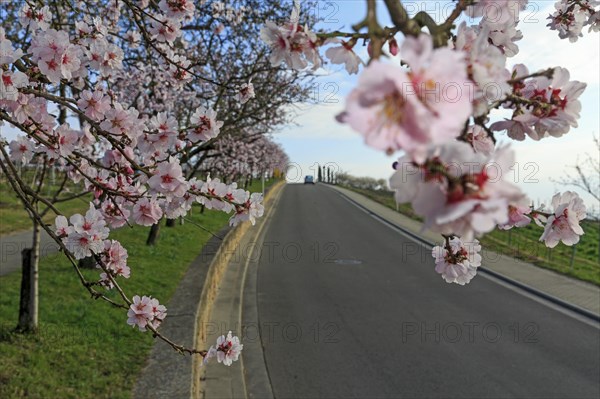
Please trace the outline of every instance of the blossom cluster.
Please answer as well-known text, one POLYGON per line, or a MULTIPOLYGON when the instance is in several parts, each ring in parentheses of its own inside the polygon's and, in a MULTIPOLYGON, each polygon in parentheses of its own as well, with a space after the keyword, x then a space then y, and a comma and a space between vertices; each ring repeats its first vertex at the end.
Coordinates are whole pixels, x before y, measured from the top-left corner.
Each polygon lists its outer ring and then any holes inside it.
POLYGON ((435 246, 432 250, 432 255, 435 259, 435 271, 440 274, 447 283, 456 283, 460 285, 468 284, 472 278, 476 275, 477 269, 481 264, 482 257, 479 253, 481 247, 476 239, 471 242, 464 243, 457 237, 453 237, 448 239, 445 245, 441 246, 435 246))
POLYGON ((133 327, 137 326, 140 331, 145 331, 149 325, 152 329, 157 329, 167 315, 167 310, 165 306, 160 304, 157 299, 147 296, 141 297, 137 295, 133 297, 132 303, 130 306, 127 314, 128 318, 127 323, 133 327))
MULTIPOLYGON (((213 77, 203 55, 219 56, 210 46, 201 51, 191 48, 189 41, 197 33, 185 34, 186 26, 206 32, 205 38, 221 35, 221 47, 230 52, 230 43, 223 39, 241 24, 248 11, 245 6, 235 7, 215 1, 208 4, 186 0, 134 1, 97 3, 102 12, 94 8, 95 2, 78 2, 79 10, 31 3, 9 4, 14 24, 0 26, 0 126, 7 122, 22 132, 12 140, 0 140, 8 155, 6 161, 26 169, 33 166, 59 172, 94 196, 85 215, 57 216, 53 232, 73 261, 91 257, 102 270, 98 282, 85 284, 88 288, 97 285, 110 289, 119 287, 119 279, 131 277, 127 249, 117 241, 109 239, 110 230, 128 225, 152 226, 165 218, 185 217, 195 204, 231 214, 230 225, 249 220, 252 224, 263 215, 262 194, 248 192, 234 182, 239 179, 284 169, 287 156, 265 134, 269 123, 279 124, 285 117, 269 120, 270 114, 251 115, 265 119, 249 128, 237 121, 242 117, 250 119, 243 109, 255 110, 256 82, 265 85, 264 69, 255 75, 254 69, 234 67, 245 77, 223 76, 223 84, 213 77), (221 138, 246 152, 238 160, 250 166, 234 178, 221 169, 204 167, 216 158, 209 152, 218 147, 221 138), (243 136, 260 135, 255 145, 240 146, 233 133, 243 136), (193 25, 199 21, 210 21, 207 27, 193 25), (231 102, 229 106, 221 101, 228 96, 231 102)), ((166 309, 150 296, 135 296, 128 312, 128 323, 144 331, 148 325, 156 330, 166 315, 166 309)), ((284 88, 291 81, 286 81, 278 83, 284 88)), ((284 103, 269 108, 274 111, 284 103)))
POLYGON ((555 2, 555 12, 548 17, 550 21, 548 25, 550 29, 558 31, 559 36, 562 40, 568 38, 570 42, 576 42, 578 38, 583 36, 582 31, 584 27, 589 25, 588 31, 598 32, 600 28, 600 1, 592 0, 564 0, 555 2))
POLYGON ((218 363, 222 363, 227 366, 231 366, 233 362, 238 360, 240 354, 243 349, 243 346, 237 336, 232 336, 232 331, 229 331, 227 336, 222 335, 217 338, 216 346, 211 346, 204 357, 203 362, 204 365, 208 363, 211 359, 216 357, 218 363))

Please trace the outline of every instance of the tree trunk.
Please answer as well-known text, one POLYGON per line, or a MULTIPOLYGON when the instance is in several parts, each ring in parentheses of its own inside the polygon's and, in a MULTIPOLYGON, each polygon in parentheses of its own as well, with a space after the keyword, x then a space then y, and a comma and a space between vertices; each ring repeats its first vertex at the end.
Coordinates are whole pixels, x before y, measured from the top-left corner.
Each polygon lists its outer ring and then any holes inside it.
POLYGON ((93 256, 89 256, 78 260, 78 266, 83 269, 93 269, 97 267, 97 263, 94 257, 93 256))
POLYGON ((38 305, 39 301, 38 290, 39 259, 40 255, 40 226, 34 219, 33 226, 33 237, 32 248, 27 248, 22 251, 22 277, 20 297, 19 316, 17 331, 24 332, 35 332, 38 327, 38 305))
POLYGON ((159 222, 151 226, 151 227, 146 243, 148 245, 155 245, 159 237, 160 229, 160 220, 159 222))
POLYGON ((169 227, 174 227, 176 224, 176 219, 167 219, 166 222, 166 226, 169 227))

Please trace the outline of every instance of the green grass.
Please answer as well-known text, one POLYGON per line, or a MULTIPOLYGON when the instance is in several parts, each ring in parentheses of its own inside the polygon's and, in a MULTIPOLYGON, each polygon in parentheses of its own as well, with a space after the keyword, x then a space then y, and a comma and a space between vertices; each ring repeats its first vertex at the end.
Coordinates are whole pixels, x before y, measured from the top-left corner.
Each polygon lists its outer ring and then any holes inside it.
MULTIPOLYGON (((544 230, 533 223, 523 228, 514 228, 508 231, 496 230, 483 236, 480 240, 484 247, 503 254, 514 257, 547 269, 598 285, 600 285, 600 256, 599 252, 600 228, 600 222, 586 219, 581 224, 585 232, 577 246, 571 247, 560 244, 551 250, 538 240, 544 230), (575 247, 575 252, 571 267, 571 260, 575 247)), ((358 189, 346 187, 390 208, 397 209, 392 192, 358 189)), ((401 204, 399 208, 399 212, 413 219, 422 221, 422 218, 416 215, 409 204, 401 204)))
MULTIPOLYGON (((59 253, 42 259, 40 266, 40 311, 39 332, 35 335, 21 335, 13 332, 18 316, 20 273, 14 273, 0 278, 0 398, 129 398, 137 376, 144 364, 154 341, 150 334, 140 332, 127 325, 125 311, 111 307, 107 302, 90 300, 87 292, 80 284, 72 268, 59 253)), ((129 280, 121 279, 123 288, 128 295, 152 295, 166 305, 190 263, 199 253, 210 234, 189 223, 171 228, 162 226, 158 243, 154 248, 145 245, 149 228, 140 227, 120 229, 111 233, 110 237, 119 240, 128 250, 132 276, 129 280)), ((229 215, 220 212, 208 211, 201 214, 196 206, 189 219, 216 233, 227 224, 229 215)), ((87 278, 96 280, 100 270, 83 270, 87 278)), ((249 190, 260 191, 260 182, 255 182, 249 190)), ((109 292, 110 297, 116 297, 115 292, 109 292)))
MULTIPOLYGON (((32 229, 32 223, 23 205, 6 180, 0 181, 0 236, 27 230, 32 229)), ((56 208, 61 212, 67 216, 77 213, 85 212, 93 195, 89 194, 83 197, 57 203, 56 208)), ((67 185, 66 189, 60 197, 61 199, 78 193, 82 186, 81 184, 77 185, 71 183, 67 185)), ((47 198, 51 198, 57 188, 57 184, 48 183, 43 187, 41 193, 47 198)), ((51 211, 44 216, 44 221, 48 223, 54 222, 55 214, 51 211)), ((46 206, 41 204, 40 209, 46 206)))

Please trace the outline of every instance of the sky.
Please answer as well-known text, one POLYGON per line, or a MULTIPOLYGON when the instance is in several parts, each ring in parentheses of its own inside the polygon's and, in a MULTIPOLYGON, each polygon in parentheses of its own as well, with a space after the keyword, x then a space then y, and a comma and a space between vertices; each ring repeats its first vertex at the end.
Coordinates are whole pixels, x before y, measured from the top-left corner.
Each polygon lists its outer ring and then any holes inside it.
MULTIPOLYGON (((546 18, 554 11, 554 1, 530 1, 526 10, 522 12, 519 27, 523 34, 523 39, 517 43, 521 51, 514 57, 508 58, 507 65, 511 68, 514 64, 525 63, 531 72, 551 67, 560 66, 568 68, 572 79, 587 83, 587 88, 580 98, 582 109, 578 128, 573 128, 561 138, 549 137, 537 142, 528 139, 522 142, 513 141, 502 133, 496 135, 500 142, 510 142, 516 153, 518 172, 511 177, 536 204, 540 202, 548 204, 553 194, 566 189, 551 180, 558 179, 587 152, 598 156, 593 146, 593 135, 599 136, 600 127, 600 34, 584 30, 584 36, 574 43, 559 39, 557 32, 548 30, 546 18)), ((336 122, 334 116, 344 109, 345 98, 356 84, 358 75, 348 75, 342 66, 329 64, 316 72, 318 76, 312 88, 312 97, 309 103, 296 104, 292 109, 297 115, 294 125, 283 128, 274 137, 282 144, 293 164, 288 174, 288 181, 301 181, 305 175, 316 174, 316 164, 325 165, 354 175, 388 179, 392 173, 391 165, 401 153, 390 156, 366 146, 362 137, 347 126, 336 122)), ((326 20, 316 27, 328 30, 350 30, 350 26, 363 18, 366 12, 366 2, 362 0, 319 0, 315 12, 326 20)), ((403 1, 407 9, 417 11, 428 10, 438 21, 450 12, 452 4, 445 1, 403 1)), ((599 203, 579 189, 571 188, 580 194, 589 208, 599 209, 599 203)), ((378 17, 381 24, 391 25, 384 5, 378 1, 378 17)), ((366 49, 360 41, 355 49, 362 60, 367 60, 366 49)), ((498 117, 511 115, 497 113, 498 117)), ((397 35, 400 44, 401 35, 397 35)))

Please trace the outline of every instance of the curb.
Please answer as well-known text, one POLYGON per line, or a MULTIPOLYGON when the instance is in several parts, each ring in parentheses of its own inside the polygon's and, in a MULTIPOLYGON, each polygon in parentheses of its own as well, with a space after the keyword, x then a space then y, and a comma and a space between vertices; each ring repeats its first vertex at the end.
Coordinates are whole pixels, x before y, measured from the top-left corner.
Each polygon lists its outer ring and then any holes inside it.
MULTIPOLYGON (((226 226, 217 233, 217 237, 211 237, 203 247, 199 255, 193 260, 170 300, 166 305, 169 314, 161 326, 161 332, 171 340, 187 347, 197 347, 203 343, 202 330, 197 327, 209 317, 212 303, 215 297, 224 268, 239 240, 250 227, 250 223, 245 222, 235 227, 226 226)), ((184 356, 178 353, 170 346, 161 340, 156 340, 148 357, 145 366, 138 377, 132 392, 132 397, 137 399, 164 398, 190 398, 198 392, 198 375, 201 361, 198 356, 184 356)), ((265 194, 265 202, 274 187, 286 183, 282 182, 274 184, 265 194)))
MULTIPOLYGON (((484 274, 491 276, 528 293, 543 299, 586 318, 590 319, 596 322, 600 322, 600 316, 590 311, 579 306, 563 300, 524 283, 522 283, 504 275, 484 267, 479 267, 478 270, 484 274)), ((433 248, 436 244, 431 242, 396 224, 391 222, 360 204, 343 193, 339 190, 335 190, 341 196, 373 217, 390 226, 398 230, 415 241, 423 245, 433 248)))
MULTIPOLYGON (((241 240, 251 226, 249 223, 243 223, 232 229, 226 236, 213 257, 205 283, 202 290, 202 295, 198 307, 194 328, 194 347, 208 347, 206 340, 206 330, 201 327, 210 321, 212 311, 213 303, 216 297, 221 280, 232 256, 241 240)), ((195 356, 192 363, 191 387, 190 394, 186 397, 197 398, 201 397, 201 382, 206 369, 201 366, 201 357, 195 356)), ((281 181, 270 187, 265 194, 263 203, 267 208, 272 202, 273 193, 279 192, 281 188, 285 186, 285 182, 281 181)), ((268 214, 260 219, 265 218, 268 214)))

